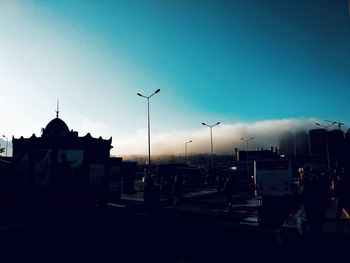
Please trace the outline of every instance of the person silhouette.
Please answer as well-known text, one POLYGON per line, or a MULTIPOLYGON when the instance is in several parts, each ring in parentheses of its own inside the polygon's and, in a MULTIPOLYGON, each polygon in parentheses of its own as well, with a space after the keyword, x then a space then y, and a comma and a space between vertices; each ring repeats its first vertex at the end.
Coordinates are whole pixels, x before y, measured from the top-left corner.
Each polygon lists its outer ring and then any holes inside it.
POLYGON ((233 201, 234 188, 235 186, 234 180, 232 175, 228 176, 227 175, 226 181, 224 185, 224 192, 226 196, 227 206, 228 204, 228 209, 230 210, 232 209, 233 201))
POLYGON ((178 174, 175 176, 174 189, 175 197, 174 199, 173 206, 176 206, 179 202, 181 198, 182 191, 182 187, 183 183, 182 176, 178 174))

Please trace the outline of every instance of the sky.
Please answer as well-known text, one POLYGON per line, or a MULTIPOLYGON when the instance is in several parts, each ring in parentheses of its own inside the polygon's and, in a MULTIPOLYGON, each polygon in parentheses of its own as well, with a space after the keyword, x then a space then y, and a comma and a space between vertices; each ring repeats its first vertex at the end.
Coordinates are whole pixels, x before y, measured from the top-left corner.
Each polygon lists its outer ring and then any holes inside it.
MULTIPOLYGON (((204 153, 210 151, 210 132, 201 123, 214 124, 220 121, 220 125, 213 128, 214 149, 216 153, 229 153, 236 147, 246 147, 240 139, 254 137, 250 147, 267 147, 277 142, 278 133, 287 130, 315 128, 314 122, 327 123, 323 120, 342 121, 346 130, 349 126, 350 120, 347 106, 350 96, 350 19, 347 0, 237 0, 225 1, 205 0, 93 1, 83 0, 41 1, 0 0, 0 89, 2 109, 0 113, 0 133, 10 137, 41 135, 41 128, 56 116, 56 101, 60 104, 60 118, 83 137, 88 131, 95 137, 112 138, 112 155, 147 154, 147 100, 135 94, 151 95, 157 88, 162 90, 150 99, 151 136, 152 154, 183 154, 185 141, 194 141, 188 147, 189 153, 204 153)), ((0 139, 0 145, 4 146, 4 141, 0 139)))

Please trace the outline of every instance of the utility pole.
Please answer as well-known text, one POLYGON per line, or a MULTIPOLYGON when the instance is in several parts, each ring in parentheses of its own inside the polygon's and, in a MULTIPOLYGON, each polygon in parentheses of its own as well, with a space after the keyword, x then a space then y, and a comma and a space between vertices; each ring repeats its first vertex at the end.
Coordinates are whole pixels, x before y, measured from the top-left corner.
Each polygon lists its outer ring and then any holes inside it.
POLYGON ((185 157, 186 163, 188 163, 187 156, 187 144, 192 143, 192 140, 188 141, 185 143, 185 157))
POLYGON ((213 149, 213 143, 212 132, 212 128, 220 124, 220 122, 216 122, 218 123, 211 125, 205 124, 207 123, 202 122, 202 125, 206 126, 210 128, 210 132, 211 146, 211 167, 213 170, 213 154, 214 156, 213 149))
MULTIPOLYGON (((150 102, 149 102, 151 97, 160 91, 160 89, 158 89, 150 95, 148 96, 143 95, 139 93, 137 93, 137 95, 146 99, 147 99, 147 113, 148 133, 148 167, 150 168, 151 162, 151 151, 150 134, 150 102)), ((150 169, 148 169, 148 171, 149 172, 150 169)), ((147 176, 148 174, 147 172, 147 176)))

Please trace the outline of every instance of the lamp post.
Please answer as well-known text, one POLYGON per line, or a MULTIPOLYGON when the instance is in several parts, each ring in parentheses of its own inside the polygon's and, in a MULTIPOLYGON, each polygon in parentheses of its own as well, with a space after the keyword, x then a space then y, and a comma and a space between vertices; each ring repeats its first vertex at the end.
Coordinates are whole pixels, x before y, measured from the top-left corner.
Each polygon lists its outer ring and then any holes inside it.
POLYGON ((212 129, 215 125, 216 126, 220 124, 220 122, 217 122, 217 123, 213 125, 209 125, 203 122, 202 121, 202 125, 209 127, 210 129, 211 145, 211 166, 213 169, 213 146, 212 133, 212 129))
POLYGON ((8 146, 8 138, 4 135, 1 136, 4 137, 6 140, 6 148, 5 153, 7 158, 8 146))
POLYGON ((192 143, 192 140, 191 140, 185 143, 185 157, 187 163, 187 144, 192 143))
POLYGON ((248 147, 249 141, 253 140, 255 138, 253 137, 252 137, 248 139, 240 138, 242 140, 245 142, 246 142, 246 164, 247 176, 249 176, 249 172, 248 157, 248 147))
POLYGON ((317 125, 325 129, 326 131, 326 146, 327 162, 327 167, 329 175, 330 177, 330 165, 329 150, 328 133, 328 127, 329 127, 337 123, 338 122, 332 122, 331 124, 327 125, 323 125, 319 123, 314 123, 317 125))
POLYGON ((149 96, 145 96, 139 93, 136 94, 139 96, 147 99, 148 118, 148 166, 150 166, 151 162, 151 158, 150 141, 150 112, 149 99, 154 95, 160 91, 160 89, 158 89, 149 96))

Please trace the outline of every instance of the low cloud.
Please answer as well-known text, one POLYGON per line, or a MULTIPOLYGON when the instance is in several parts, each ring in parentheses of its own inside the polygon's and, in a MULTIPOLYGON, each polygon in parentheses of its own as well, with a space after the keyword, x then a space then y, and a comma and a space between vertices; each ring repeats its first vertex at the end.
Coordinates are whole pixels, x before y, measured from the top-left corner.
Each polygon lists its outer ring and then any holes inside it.
POLYGON ((103 122, 99 121, 92 120, 89 118, 85 116, 80 116, 77 125, 78 126, 73 129, 79 132, 79 136, 84 136, 88 133, 89 133, 94 137, 103 137, 104 139, 108 139, 111 137, 112 131, 111 127, 107 124, 103 122))
MULTIPOLYGON (((303 130, 308 131, 309 129, 316 128, 314 123, 319 120, 313 119, 279 119, 277 120, 267 120, 250 123, 220 124, 212 129, 214 153, 219 154, 232 154, 235 148, 242 149, 246 149, 246 143, 240 139, 241 137, 247 139, 254 137, 254 140, 249 142, 249 149, 254 149, 258 147, 270 148, 272 146, 278 146, 279 137, 282 133, 287 131, 292 132, 303 130)), ((183 155, 185 150, 185 143, 190 140, 193 142, 187 145, 187 150, 189 154, 194 154, 209 153, 211 148, 210 145, 210 128, 202 126, 202 128, 192 132, 182 131, 174 131, 158 134, 153 134, 151 140, 151 152, 155 155, 170 154, 179 155, 183 155)), ((111 153, 119 156, 136 154, 147 155, 148 153, 147 129, 143 129, 123 138, 113 138, 113 143, 115 147, 111 153)))

